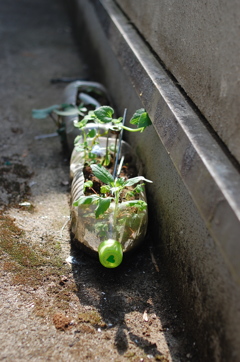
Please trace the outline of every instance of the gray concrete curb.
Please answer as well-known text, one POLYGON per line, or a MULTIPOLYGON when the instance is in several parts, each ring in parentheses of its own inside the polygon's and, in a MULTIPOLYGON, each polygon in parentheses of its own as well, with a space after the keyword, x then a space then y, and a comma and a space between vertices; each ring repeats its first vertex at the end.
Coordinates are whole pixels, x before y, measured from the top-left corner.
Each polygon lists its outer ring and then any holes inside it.
POLYGON ((116 56, 121 63, 125 71, 131 80, 136 92, 141 95, 141 101, 151 117, 154 127, 180 176, 188 189, 212 236, 221 249, 236 280, 240 283, 240 265, 239 261, 240 251, 240 174, 226 153, 182 94, 166 72, 128 21, 113 2, 108 0, 101 1, 102 7, 98 6, 98 13, 101 24, 116 56))

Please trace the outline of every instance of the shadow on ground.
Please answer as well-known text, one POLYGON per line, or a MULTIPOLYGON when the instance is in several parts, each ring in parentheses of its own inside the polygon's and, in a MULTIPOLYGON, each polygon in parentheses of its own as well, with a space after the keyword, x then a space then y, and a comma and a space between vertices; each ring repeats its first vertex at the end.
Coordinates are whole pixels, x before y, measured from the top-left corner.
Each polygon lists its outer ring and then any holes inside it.
MULTIPOLYGON (((156 260, 152 252, 150 238, 148 237, 142 247, 130 256, 126 257, 121 265, 115 269, 109 269, 102 267, 98 260, 88 256, 81 251, 74 245, 71 250, 71 254, 75 263, 72 268, 77 289, 76 293, 82 305, 94 307, 98 312, 101 318, 101 325, 106 330, 114 330, 114 344, 120 356, 126 353, 130 347, 134 346, 141 349, 147 356, 151 356, 163 361, 166 360, 164 356, 166 351, 162 351, 157 347, 158 343, 153 342, 164 338, 174 359, 178 356, 181 359, 180 353, 176 353, 176 345, 175 337, 180 336, 184 339, 184 325, 176 322, 178 315, 178 311, 171 305, 167 299, 169 295, 168 287, 161 272, 156 264, 156 260)), ((96 322, 96 328, 101 328, 99 327, 96 322)))

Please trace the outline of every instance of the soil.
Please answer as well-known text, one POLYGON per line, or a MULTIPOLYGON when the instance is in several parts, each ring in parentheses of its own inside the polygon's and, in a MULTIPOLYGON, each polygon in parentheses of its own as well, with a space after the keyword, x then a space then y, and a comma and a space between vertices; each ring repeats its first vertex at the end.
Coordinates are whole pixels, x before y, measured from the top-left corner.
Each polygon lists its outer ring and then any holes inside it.
MULTIPOLYGON (((97 194, 101 195, 100 194, 101 187, 105 184, 95 176, 94 175, 90 164, 86 163, 83 168, 84 181, 92 181, 92 187, 86 187, 84 195, 97 194)), ((123 164, 121 171, 117 177, 123 178, 126 180, 130 178, 137 177, 138 173, 136 168, 131 162, 129 163, 123 164)), ((110 174, 113 174, 115 165, 115 156, 114 158, 112 154, 111 160, 108 166, 104 166, 110 174)), ((135 188, 132 186, 130 186, 121 191, 120 202, 127 199, 124 196, 135 188)), ((98 164, 102 164, 102 159, 98 158, 94 161, 98 164)), ((137 194, 132 197, 127 198, 130 199, 139 199, 139 195, 136 193, 137 194)), ((130 160, 131 160, 131 156, 126 154, 126 158, 130 160)), ((112 194, 107 192, 106 196, 112 196, 112 194)))
POLYGON ((166 279, 160 263, 160 259, 148 235, 142 247, 124 261, 122 265, 114 270, 106 269, 88 255, 80 252, 71 245, 69 228, 70 200, 69 159, 62 151, 59 137, 41 137, 56 131, 51 120, 32 120, 31 113, 32 108, 41 108, 60 103, 65 83, 50 80, 62 78, 86 78, 90 72, 81 57, 71 35, 70 23, 63 2, 42 0, 10 0, 1 3, 1 36, 0 77, 1 81, 0 186, 0 280, 1 300, 0 361, 147 361, 151 360, 166 361, 196 361, 192 344, 188 341, 181 315, 181 309, 171 297, 171 286, 166 279))

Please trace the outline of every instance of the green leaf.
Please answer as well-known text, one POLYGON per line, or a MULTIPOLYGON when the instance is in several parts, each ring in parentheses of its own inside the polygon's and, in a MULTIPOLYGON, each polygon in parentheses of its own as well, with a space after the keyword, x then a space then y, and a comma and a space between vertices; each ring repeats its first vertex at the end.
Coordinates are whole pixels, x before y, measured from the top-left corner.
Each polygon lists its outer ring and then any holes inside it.
POLYGON ((144 190, 144 186, 143 188, 144 184, 140 184, 136 186, 133 191, 135 191, 133 192, 137 194, 143 192, 144 190))
POLYGON ((112 121, 114 124, 118 124, 122 122, 123 118, 124 117, 120 117, 117 119, 112 119, 112 121))
POLYGON ((93 174, 100 180, 105 183, 111 185, 113 185, 114 181, 113 176, 106 170, 104 166, 97 164, 91 166, 93 174))
POLYGON ((96 136, 97 132, 97 130, 93 128, 94 129, 92 129, 88 132, 87 137, 92 138, 96 136))
POLYGON ((140 181, 144 181, 147 182, 152 183, 152 181, 147 179, 142 176, 138 176, 138 177, 131 178, 124 182, 126 183, 123 185, 127 186, 131 186, 135 184, 140 181))
POLYGON ((81 129, 85 127, 88 121, 89 120, 86 120, 85 118, 80 121, 75 123, 74 122, 74 126, 77 128, 81 129))
POLYGON ((97 117, 100 122, 104 123, 108 123, 112 121, 112 116, 114 112, 113 108, 112 108, 109 106, 104 106, 97 108, 94 112, 95 116, 97 117))
POLYGON ((82 145, 82 144, 77 145, 79 144, 75 145, 76 151, 79 152, 83 152, 84 150, 83 146, 82 145))
POLYGON ((103 166, 108 166, 110 164, 111 160, 111 155, 110 154, 106 154, 104 157, 103 166))
POLYGON ((84 116, 83 120, 92 121, 90 120, 95 120, 96 118, 96 114, 95 116, 94 111, 89 111, 87 115, 84 116))
POLYGON ((147 203, 145 201, 141 200, 131 200, 124 203, 124 205, 131 207, 138 207, 141 211, 146 209, 147 207, 147 203))
POLYGON ((106 198, 99 198, 98 203, 98 205, 95 211, 95 215, 97 219, 100 215, 101 215, 105 213, 105 211, 109 208, 112 198, 110 197, 106 198))
POLYGON ((84 191, 87 190, 85 189, 93 186, 93 182, 90 180, 86 181, 83 185, 84 191))
POLYGON ((82 141, 82 135, 79 135, 75 137, 74 141, 74 145, 75 145, 81 141, 82 141))
POLYGON ((91 195, 89 196, 82 196, 77 200, 73 203, 73 206, 78 206, 85 205, 89 204, 89 205, 95 202, 99 199, 99 196, 95 195, 91 195))
POLYGON ((32 112, 32 117, 36 119, 43 119, 47 117, 53 111, 57 109, 60 109, 61 107, 61 105, 53 105, 47 108, 41 109, 33 109, 32 112))
POLYGON ((124 178, 120 177, 119 179, 118 177, 116 181, 115 179, 115 186, 117 187, 121 186, 119 187, 124 186, 125 186, 125 182, 126 182, 124 178))
POLYGON ((143 127, 144 129, 152 124, 152 123, 149 117, 147 112, 144 112, 141 116, 139 120, 138 127, 141 127, 139 128, 143 127))
POLYGON ((110 192, 111 188, 109 185, 105 185, 101 186, 100 190, 101 194, 105 194, 110 192))
POLYGON ((120 188, 122 187, 116 186, 111 188, 111 192, 114 194, 122 189, 120 188))
POLYGON ((132 117, 130 121, 131 124, 133 124, 137 125, 138 128, 143 128, 145 129, 146 127, 151 125, 152 123, 149 117, 147 112, 143 108, 138 110, 137 110, 132 117))
POLYGON ((103 222, 96 222, 94 227, 95 229, 95 231, 99 237, 106 237, 108 228, 108 226, 105 222, 101 221, 103 222))
POLYGON ((93 162, 94 162, 95 159, 96 161, 97 155, 96 154, 92 152, 88 152, 88 156, 92 163, 93 162))

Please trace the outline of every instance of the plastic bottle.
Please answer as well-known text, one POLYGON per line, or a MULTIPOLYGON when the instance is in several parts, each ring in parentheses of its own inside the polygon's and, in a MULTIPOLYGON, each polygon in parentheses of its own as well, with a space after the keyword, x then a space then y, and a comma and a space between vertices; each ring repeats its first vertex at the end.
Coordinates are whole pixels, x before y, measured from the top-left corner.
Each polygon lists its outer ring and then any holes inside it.
MULTIPOLYGON (((72 206, 71 213, 71 230, 72 238, 77 245, 82 247, 88 252, 92 254, 98 255, 100 261, 103 266, 109 268, 114 268, 121 264, 124 253, 130 252, 142 242, 146 233, 148 216, 147 215, 147 210, 140 211, 139 209, 128 206, 123 202, 118 205, 118 210, 114 217, 115 204, 111 201, 111 205, 105 214, 96 219, 94 212, 96 205, 85 205, 80 207, 72 206)), ((83 161, 82 154, 75 149, 73 151, 70 164, 70 171, 72 179, 71 204, 84 195, 83 188, 84 181, 83 168, 83 161)), ((121 155, 130 156, 133 164, 138 166, 138 162, 134 154, 132 149, 128 143, 122 141, 121 151, 121 155)), ((99 142, 100 149, 105 147, 106 143, 106 137, 100 137, 99 142)), ((145 201, 145 193, 141 192, 140 198, 145 201)), ((115 142, 114 138, 109 140, 110 144, 115 142)))
MULTIPOLYGON (((148 216, 146 210, 141 210, 128 206, 123 202, 118 204, 117 213, 114 202, 111 202, 109 209, 96 220, 94 210, 96 205, 88 205, 79 207, 71 206, 71 230, 72 240, 80 247, 91 254, 98 255, 100 261, 103 266, 109 268, 114 268, 120 265, 122 261, 124 253, 129 252, 138 246, 142 241, 146 233, 148 216)), ((82 196, 84 195, 83 186, 85 181, 83 171, 83 153, 79 152, 76 147, 73 147, 75 137, 83 132, 74 126, 74 122, 78 120, 78 116, 65 116, 64 121, 68 146, 72 153, 70 163, 70 177, 72 178, 71 195, 71 205, 82 196)), ((83 91, 91 89, 100 92, 104 99, 109 99, 106 90, 101 84, 95 82, 77 81, 69 84, 65 89, 64 96, 64 103, 69 104, 76 104, 77 97, 85 104, 93 104, 96 108, 101 104, 83 91)), ((130 145, 122 140, 120 157, 127 156, 132 163, 140 173, 140 165, 130 145)), ((105 124, 97 125, 94 123, 88 123, 85 132, 95 127, 100 134, 106 133, 109 126, 105 124)), ((107 137, 98 137, 99 143, 93 152, 100 153, 105 149, 107 137)), ((108 141, 110 146, 115 144, 115 138, 110 137, 108 141)), ((143 191, 138 197, 145 201, 146 197, 143 191)))
MULTIPOLYGON (((101 84, 96 82, 82 81, 76 81, 71 83, 65 88, 63 96, 63 103, 68 104, 76 104, 77 100, 79 100, 85 105, 92 104, 96 108, 102 105, 108 104, 109 100, 105 87, 101 84), (101 104, 94 96, 90 96, 87 92, 90 92, 98 94, 103 98, 101 104), (102 104, 103 100, 105 104, 102 104)), ((79 130, 73 124, 78 121, 78 116, 64 116, 63 118, 65 129, 66 140, 70 151, 74 150, 73 149, 75 137, 79 134, 79 130)))

